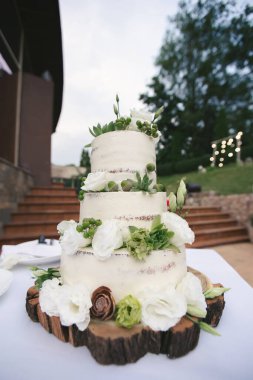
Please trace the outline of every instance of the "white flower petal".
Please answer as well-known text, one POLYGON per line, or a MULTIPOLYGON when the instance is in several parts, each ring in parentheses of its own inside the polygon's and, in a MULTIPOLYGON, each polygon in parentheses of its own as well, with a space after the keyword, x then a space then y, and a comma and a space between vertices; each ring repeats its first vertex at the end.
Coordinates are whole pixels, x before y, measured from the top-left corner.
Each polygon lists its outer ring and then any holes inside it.
POLYGON ((205 298, 203 294, 201 283, 201 282, 196 276, 189 272, 187 272, 187 273, 181 281, 177 286, 177 291, 183 295, 186 299, 187 304, 200 309, 200 310, 205 311, 207 306, 206 303, 205 298))
POLYGON ((84 184, 81 188, 82 190, 87 191, 100 191, 104 189, 108 182, 107 173, 105 172, 96 172, 94 173, 89 173, 89 174, 86 179, 84 184))
POLYGON ((193 231, 190 228, 186 220, 182 218, 178 215, 172 212, 166 212, 162 214, 161 221, 166 227, 169 231, 173 231, 175 235, 172 237, 171 241, 174 245, 179 246, 186 244, 192 244, 194 240, 195 236, 193 231))
POLYGON ((140 295, 140 301, 142 305, 142 322, 147 325, 153 330, 166 331, 173 326, 180 320, 182 316, 186 314, 187 308, 185 297, 180 294, 172 287, 165 290, 156 291, 158 290, 147 289, 146 294, 140 295))
POLYGON ((67 221, 65 220, 61 222, 57 225, 57 230, 60 234, 64 234, 64 232, 73 226, 77 224, 76 223, 74 220, 67 221))
POLYGON ((53 280, 48 280, 44 281, 40 290, 39 295, 39 299, 41 310, 50 316, 59 316, 58 308, 57 304, 57 300, 61 288, 59 279, 55 278, 51 279, 53 280))
POLYGON ((74 254, 79 250, 77 249, 85 247, 91 244, 91 239, 85 239, 82 234, 76 230, 77 224, 76 222, 69 224, 68 228, 65 229, 63 234, 60 238, 59 242, 61 246, 63 253, 67 254, 68 255, 72 255, 74 254))
POLYGON ((119 222, 115 220, 107 220, 102 223, 102 225, 98 227, 92 241, 92 245, 94 252, 94 256, 101 260, 105 260, 109 258, 115 249, 122 247, 123 243, 122 231, 121 231, 119 222))

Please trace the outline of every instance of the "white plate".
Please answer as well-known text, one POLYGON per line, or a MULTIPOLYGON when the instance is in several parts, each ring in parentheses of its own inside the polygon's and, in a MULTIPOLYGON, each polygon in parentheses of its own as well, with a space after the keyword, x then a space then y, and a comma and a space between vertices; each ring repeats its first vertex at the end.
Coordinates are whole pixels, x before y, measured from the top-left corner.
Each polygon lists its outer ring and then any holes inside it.
POLYGON ((61 255, 54 255, 56 256, 48 257, 36 257, 36 258, 31 256, 29 257, 25 257, 20 260, 18 264, 27 265, 36 265, 47 264, 56 262, 60 260, 61 255))

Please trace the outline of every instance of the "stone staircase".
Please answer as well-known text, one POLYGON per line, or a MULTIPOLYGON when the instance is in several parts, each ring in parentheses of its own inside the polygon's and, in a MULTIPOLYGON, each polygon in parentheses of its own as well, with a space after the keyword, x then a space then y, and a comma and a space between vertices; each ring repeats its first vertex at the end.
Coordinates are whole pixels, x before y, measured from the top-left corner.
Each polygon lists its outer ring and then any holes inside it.
POLYGON ((40 235, 44 235, 47 238, 54 238, 58 239, 59 236, 56 229, 57 224, 64 219, 67 220, 73 219, 78 221, 79 209, 79 202, 74 188, 64 188, 64 184, 53 184, 52 187, 33 188, 30 194, 25 197, 24 201, 19 204, 17 211, 12 213, 11 218, 11 222, 3 227, 3 234, 0 238, 0 247, 4 244, 17 244, 26 241, 37 239, 40 235))
POLYGON ((222 211, 220 208, 212 207, 185 207, 186 219, 192 229, 195 233, 195 241, 191 247, 192 248, 202 248, 226 244, 229 244, 249 241, 248 233, 246 228, 240 224, 227 213, 222 211))
MULTIPOLYGON (((11 222, 4 226, 3 234, 0 238, 0 247, 4 244, 17 244, 26 241, 37 239, 41 234, 48 238, 59 238, 56 227, 60 221, 73 219, 77 221, 79 218, 79 202, 74 188, 64 188, 63 184, 55 184, 51 187, 33 188, 30 194, 25 197, 24 201, 19 204, 16 212, 12 213, 11 222)), ((191 247, 201 248, 225 244, 248 241, 249 239, 246 228, 240 225, 228 214, 215 207, 185 207, 186 219, 195 233, 196 239, 194 243, 191 247)))

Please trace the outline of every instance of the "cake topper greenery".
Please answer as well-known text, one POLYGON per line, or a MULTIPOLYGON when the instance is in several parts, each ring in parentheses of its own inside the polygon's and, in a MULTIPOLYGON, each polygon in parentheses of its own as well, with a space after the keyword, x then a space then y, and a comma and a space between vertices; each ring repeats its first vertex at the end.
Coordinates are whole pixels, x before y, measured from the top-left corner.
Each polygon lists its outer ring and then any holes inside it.
MULTIPOLYGON (((91 128, 89 128, 90 133, 95 137, 96 137, 102 134, 115 131, 130 130, 138 131, 144 133, 149 136, 154 138, 158 138, 159 134, 157 124, 157 120, 165 108, 163 107, 160 108, 153 114, 144 110, 140 110, 132 109, 130 112, 130 116, 120 116, 119 97, 116 93, 116 102, 113 106, 113 111, 116 116, 116 120, 111 121, 103 126, 99 123, 91 128)), ((86 147, 90 146, 92 144, 88 144, 86 147)))

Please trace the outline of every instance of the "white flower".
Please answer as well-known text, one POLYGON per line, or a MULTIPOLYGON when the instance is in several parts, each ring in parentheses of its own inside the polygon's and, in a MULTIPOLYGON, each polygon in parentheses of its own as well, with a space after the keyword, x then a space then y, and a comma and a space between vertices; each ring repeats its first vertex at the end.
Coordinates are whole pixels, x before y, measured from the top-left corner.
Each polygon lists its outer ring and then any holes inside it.
POLYGON ((83 237, 82 233, 81 233, 76 230, 77 224, 77 223, 73 221, 67 222, 65 221, 60 223, 57 227, 59 231, 63 231, 63 235, 61 236, 59 241, 63 252, 64 253, 68 255, 72 255, 76 253, 78 249, 90 245, 91 241, 91 239, 87 239, 83 237), (60 224, 63 223, 62 225, 60 224))
POLYGON ((187 272, 187 273, 183 278, 179 284, 177 286, 177 291, 183 295, 186 299, 187 305, 192 305, 190 306, 196 307, 203 311, 206 311, 206 307, 207 307, 205 299, 205 297, 202 290, 201 282, 196 276, 189 272, 187 272))
POLYGON ((171 241, 174 245, 179 246, 186 244, 186 243, 191 244, 193 243, 195 237, 194 233, 190 228, 188 224, 185 219, 182 218, 176 214, 172 212, 166 212, 162 214, 161 223, 162 221, 166 227, 169 231, 173 231, 174 232, 174 236, 172 237, 171 241))
POLYGON ((22 256, 16 253, 12 252, 4 252, 1 254, 1 258, 0 267, 8 270, 12 268, 14 266, 19 263, 19 262, 22 258, 22 256))
POLYGON ((139 119, 142 122, 146 121, 150 123, 152 122, 153 118, 153 114, 149 112, 144 109, 140 110, 132 109, 130 111, 131 118, 131 122, 127 129, 130 130, 139 131, 138 127, 136 123, 139 119))
POLYGON ((39 295, 39 301, 41 309, 45 313, 50 316, 59 316, 57 301, 61 288, 59 279, 55 278, 52 278, 54 279, 44 281, 40 290, 39 295))
POLYGON ((171 327, 178 323, 182 316, 186 315, 187 307, 185 297, 178 292, 172 287, 165 290, 160 290, 146 289, 146 292, 139 297, 139 299, 142 305, 142 322, 153 330, 166 331, 171 327))
POLYGON ((57 231, 62 235, 63 235, 65 231, 73 226, 77 227, 76 226, 77 224, 74 220, 66 221, 65 220, 61 222, 57 225, 57 231))
POLYGON ((4 269, 0 269, 0 296, 5 293, 8 289, 11 283, 13 278, 13 274, 11 272, 4 269))
POLYGON ((115 220, 107 220, 102 223, 102 225, 98 227, 96 231, 92 241, 92 245, 94 252, 94 256, 101 260, 105 260, 109 258, 115 249, 120 248, 123 244, 123 239, 121 230, 119 222, 115 220))
POLYGON ((100 191, 104 189, 108 182, 107 173, 105 172, 97 172, 93 173, 89 173, 86 179, 84 184, 81 188, 82 190, 87 191, 100 191))
POLYGON ((77 284, 72 286, 68 285, 64 285, 60 287, 60 290, 56 301, 59 315, 62 325, 67 326, 74 324, 76 324, 79 330, 84 331, 87 327, 90 321, 90 309, 92 305, 89 292, 85 285, 77 284))

